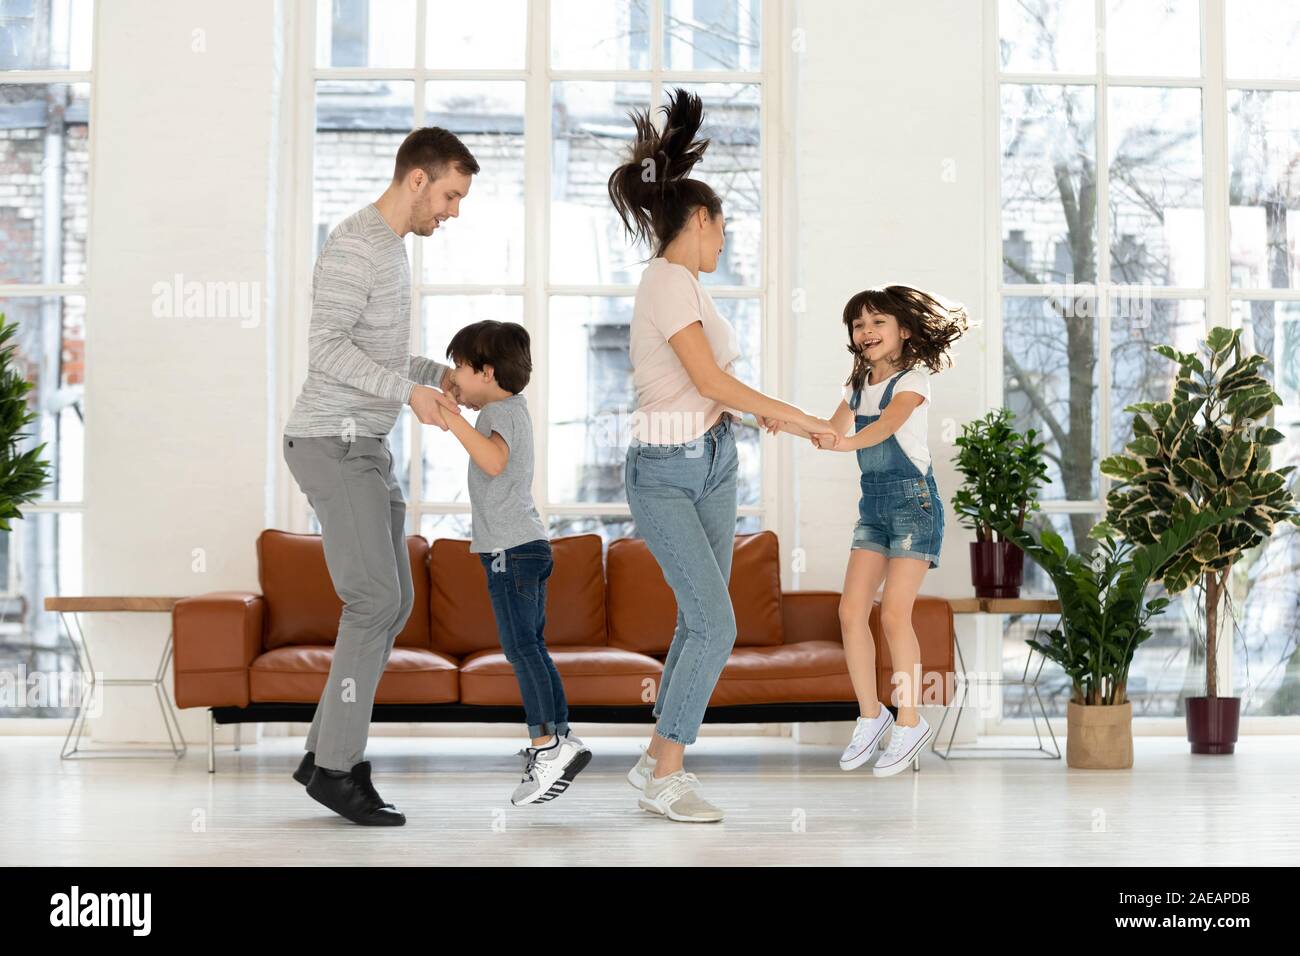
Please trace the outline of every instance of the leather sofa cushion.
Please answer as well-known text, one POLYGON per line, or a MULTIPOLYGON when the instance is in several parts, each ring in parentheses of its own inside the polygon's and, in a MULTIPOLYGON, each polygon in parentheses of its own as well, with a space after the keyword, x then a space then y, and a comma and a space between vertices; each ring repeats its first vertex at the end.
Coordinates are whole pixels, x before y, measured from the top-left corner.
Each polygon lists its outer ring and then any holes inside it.
MULTIPOLYGON (((436 539, 432 545, 429 566, 432 647, 459 658, 482 650, 499 649, 499 637, 480 557, 470 552, 468 540, 436 539)), ((605 601, 601 538, 596 534, 552 538, 554 567, 547 584, 545 637, 548 648, 570 645, 600 646, 605 644, 605 601)))
MULTIPOLYGON (((677 608, 675 598, 643 538, 626 538, 610 542, 607 555, 607 598, 609 645, 652 655, 666 655, 676 626, 677 608)), ((736 536, 729 588, 737 624, 736 647, 781 645, 783 631, 778 539, 774 532, 766 531, 736 536)))
MULTIPOLYGON (((281 648, 264 653, 253 662, 249 676, 251 702, 294 702, 317 703, 324 689, 332 660, 334 647, 305 645, 281 648)), ((375 702, 384 704, 452 703, 458 700, 459 681, 456 661, 442 654, 425 649, 395 647, 377 688, 375 702)))
MULTIPOLYGON (((562 646, 549 649, 563 682, 566 700, 571 705, 650 705, 662 674, 662 664, 653 658, 624 650, 601 646, 562 646)), ((522 702, 513 669, 503 652, 498 649, 477 652, 464 660, 461 666, 461 695, 463 703, 472 704, 521 706, 522 702)))
POLYGON ((790 702, 815 702, 854 701, 856 697, 848 673, 843 646, 834 641, 804 641, 797 644, 738 648, 733 650, 710 700, 712 706, 790 702))
MULTIPOLYGON (((334 588, 325 559, 322 538, 318 535, 296 534, 268 528, 260 534, 257 542, 259 579, 267 610, 264 647, 269 650, 294 645, 331 645, 335 642, 343 605, 334 588)), ((414 590, 414 604, 404 628, 397 638, 395 646, 429 648, 429 595, 427 566, 428 544, 422 536, 408 536, 407 543, 414 590)))

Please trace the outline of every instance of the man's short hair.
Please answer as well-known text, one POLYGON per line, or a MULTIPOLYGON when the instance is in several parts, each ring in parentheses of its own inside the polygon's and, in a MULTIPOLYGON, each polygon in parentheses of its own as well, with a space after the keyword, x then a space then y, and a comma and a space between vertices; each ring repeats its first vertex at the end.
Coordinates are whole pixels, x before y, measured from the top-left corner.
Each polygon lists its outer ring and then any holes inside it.
POLYGON ((460 172, 466 175, 478 174, 480 167, 473 155, 458 137, 446 129, 438 127, 424 127, 414 131, 405 138, 397 152, 393 179, 394 183, 402 180, 415 168, 422 168, 432 181, 441 177, 449 166, 453 166, 460 172))

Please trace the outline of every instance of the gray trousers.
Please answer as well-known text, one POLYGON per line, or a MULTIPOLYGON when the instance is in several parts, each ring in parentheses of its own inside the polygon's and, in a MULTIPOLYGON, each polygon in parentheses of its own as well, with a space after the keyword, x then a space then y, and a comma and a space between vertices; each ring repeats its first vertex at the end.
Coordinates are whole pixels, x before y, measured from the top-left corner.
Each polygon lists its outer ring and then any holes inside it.
POLYGON ((326 563, 334 588, 344 605, 329 674, 305 745, 319 767, 346 771, 363 761, 376 689, 395 642, 411 612, 414 596, 405 530, 406 505, 394 471, 393 457, 387 438, 357 437, 351 443, 339 437, 282 437, 284 458, 297 484, 308 499, 320 524, 326 563))

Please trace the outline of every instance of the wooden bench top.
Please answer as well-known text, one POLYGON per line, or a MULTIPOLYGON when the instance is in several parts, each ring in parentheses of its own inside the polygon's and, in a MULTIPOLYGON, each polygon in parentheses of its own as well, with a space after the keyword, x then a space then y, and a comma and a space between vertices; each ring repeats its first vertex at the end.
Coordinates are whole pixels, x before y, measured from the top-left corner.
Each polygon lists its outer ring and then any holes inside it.
POLYGON ((1055 614, 1061 611, 1059 600, 1053 597, 1005 598, 989 598, 969 597, 967 598, 947 598, 954 614, 983 613, 1012 614, 1055 614))
POLYGON ((45 597, 44 606, 46 611, 69 612, 170 612, 181 597, 155 596, 70 596, 66 597, 45 597))

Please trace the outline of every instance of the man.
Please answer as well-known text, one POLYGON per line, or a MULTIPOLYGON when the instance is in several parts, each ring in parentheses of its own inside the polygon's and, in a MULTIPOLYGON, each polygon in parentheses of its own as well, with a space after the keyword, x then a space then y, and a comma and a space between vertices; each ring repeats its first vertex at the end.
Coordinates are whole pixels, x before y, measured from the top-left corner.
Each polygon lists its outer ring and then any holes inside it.
POLYGON ((445 414, 459 414, 457 403, 444 392, 450 387, 449 366, 410 353, 411 273, 403 239, 409 232, 428 237, 449 217, 456 217, 479 165, 460 139, 445 129, 430 127, 411 132, 398 149, 392 182, 378 199, 336 225, 322 248, 314 268, 307 379, 284 428, 283 453, 293 477, 310 502, 321 525, 325 557, 333 585, 344 604, 328 679, 315 713, 302 762, 294 775, 312 798, 359 825, 404 825, 405 816, 380 798, 363 757, 377 684, 413 606, 413 591, 405 530, 405 504, 394 469, 388 437, 403 404, 409 404, 419 421, 446 429, 445 414))

